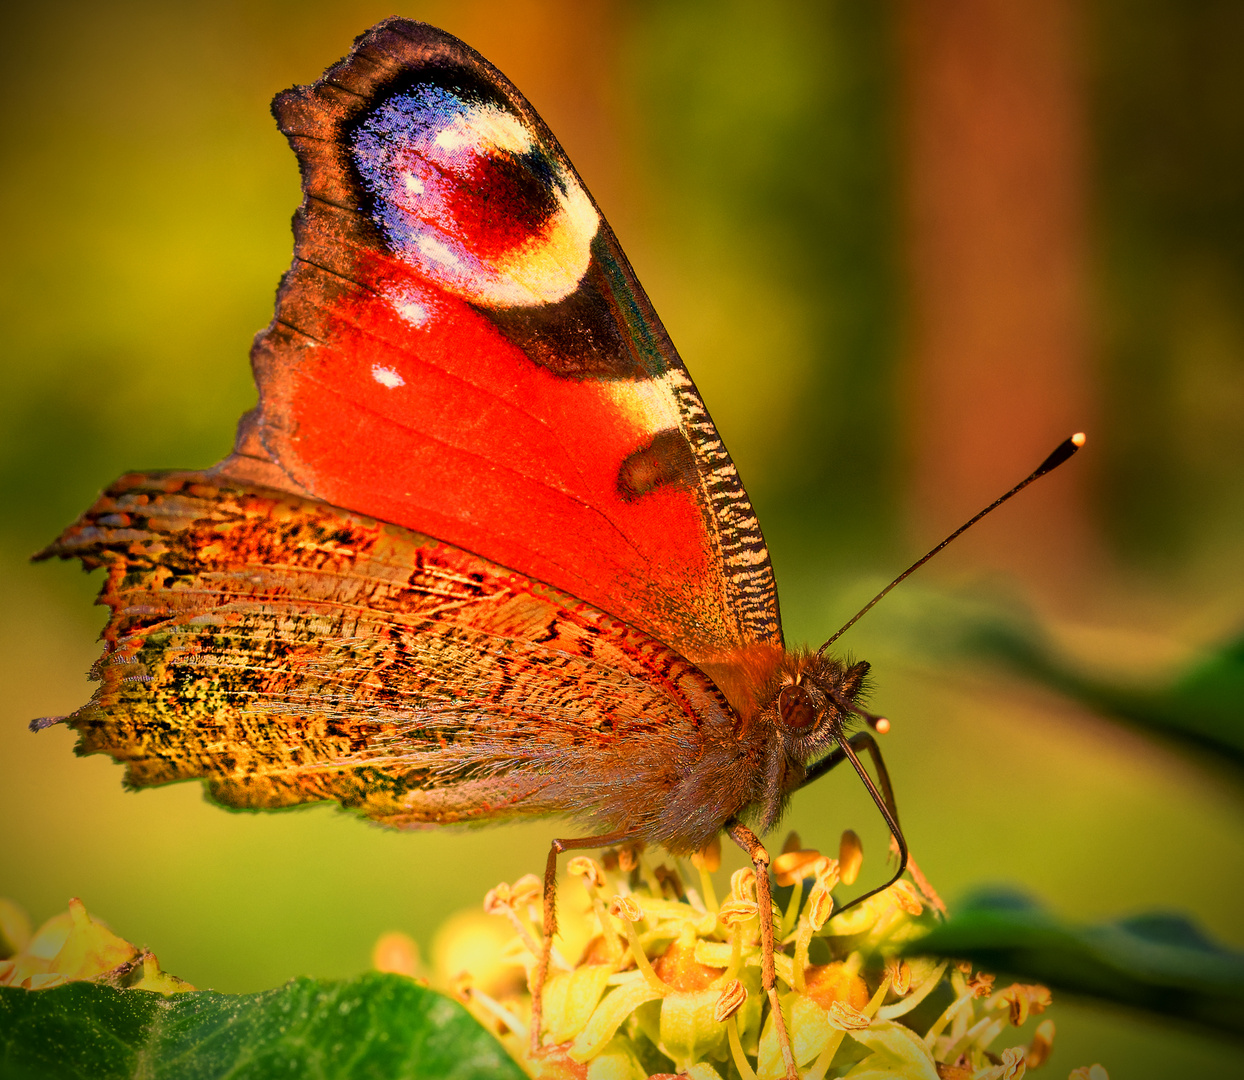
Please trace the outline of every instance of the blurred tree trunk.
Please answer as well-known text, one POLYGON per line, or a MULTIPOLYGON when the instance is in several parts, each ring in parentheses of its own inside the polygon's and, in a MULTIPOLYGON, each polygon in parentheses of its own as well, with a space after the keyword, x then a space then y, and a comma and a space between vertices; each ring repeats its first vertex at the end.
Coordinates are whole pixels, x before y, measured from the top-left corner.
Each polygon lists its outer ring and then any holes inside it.
POLYGON ((989 565, 1021 576, 1036 598, 1070 601, 1087 582, 1098 550, 1089 499, 1094 406, 1090 372, 1085 101, 1079 62, 1080 22, 1074 0, 904 0, 900 13, 911 314, 909 400, 916 518, 922 542, 946 532, 1019 479, 1065 436, 1084 428, 1090 435, 1089 452, 1042 482, 958 544, 940 568, 989 565))

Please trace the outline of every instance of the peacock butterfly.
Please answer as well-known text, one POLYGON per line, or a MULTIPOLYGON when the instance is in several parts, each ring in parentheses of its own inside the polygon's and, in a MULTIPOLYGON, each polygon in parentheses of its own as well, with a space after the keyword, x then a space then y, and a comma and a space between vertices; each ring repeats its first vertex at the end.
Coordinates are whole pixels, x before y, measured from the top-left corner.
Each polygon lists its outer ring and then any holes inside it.
MULTIPOLYGON (((689 854, 727 831, 755 861, 760 910, 769 910, 768 857, 755 834, 774 825, 792 791, 846 759, 861 773, 906 857, 887 777, 869 730, 845 734, 862 692, 868 666, 784 645, 770 555, 739 476, 691 380, 603 216, 547 127, 508 80, 462 42, 429 26, 395 18, 379 23, 315 84, 278 94, 272 109, 300 162, 304 198, 294 220, 294 261, 280 284, 274 317, 251 351, 260 404, 241 420, 234 453, 210 470, 123 476, 40 557, 75 557, 107 572, 100 600, 112 610, 92 702, 64 720, 80 734, 78 752, 111 754, 134 788, 199 777, 220 804, 255 809, 331 800, 385 825, 403 827, 557 814, 587 825, 592 836, 554 842, 546 872, 545 949, 533 998, 537 1011, 555 925, 551 885, 558 851, 634 839, 689 854), (858 763, 857 748, 873 754, 881 791, 858 763)), ((762 919, 763 979, 784 1042, 774 980, 773 928, 762 919)))

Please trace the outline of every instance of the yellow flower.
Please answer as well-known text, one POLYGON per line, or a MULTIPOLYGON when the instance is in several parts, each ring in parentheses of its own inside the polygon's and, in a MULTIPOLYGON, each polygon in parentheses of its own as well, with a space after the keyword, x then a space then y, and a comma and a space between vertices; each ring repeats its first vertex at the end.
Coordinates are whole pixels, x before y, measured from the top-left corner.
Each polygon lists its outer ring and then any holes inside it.
MULTIPOLYGON (((67 912, 53 916, 31 935, 13 935, 27 938, 18 950, 0 962, 0 985, 38 990, 76 981, 94 981, 118 987, 143 989, 166 994, 195 989, 190 984, 162 971, 154 954, 138 948, 116 935, 102 922, 91 917, 80 899, 70 899, 67 912)), ((14 917, 15 904, 4 901, 11 925, 21 925, 23 920, 14 917)))
MULTIPOLYGON (((777 1080, 785 1074, 778 1029, 761 988, 760 920, 754 871, 735 870, 721 903, 712 876, 720 857, 711 848, 692 857, 690 868, 655 863, 639 846, 631 845, 595 860, 581 855, 568 861, 568 884, 558 890, 559 933, 554 963, 544 989, 542 1046, 533 1056, 527 1031, 531 1001, 516 979, 495 996, 468 975, 458 984, 469 1007, 504 1038, 515 1057, 535 1076, 552 1080, 640 1080, 678 1075, 697 1080, 777 1080)), ((1053 1023, 1042 1021, 1028 1045, 995 1046, 1012 1026, 1019 1027, 1051 1004, 1047 988, 1016 983, 994 994, 993 976, 942 961, 899 955, 943 915, 945 908, 918 870, 875 896, 835 915, 833 889, 856 878, 864 855, 857 835, 846 832, 836 860, 802 847, 793 835, 770 868, 785 899, 770 912, 779 946, 774 957, 780 1005, 794 1058, 804 1080, 824 1080, 828 1073, 857 1080, 1016 1080, 1048 1059, 1053 1023), (925 1005, 940 996, 947 1003, 937 1016, 925 1005)), ((541 947, 539 883, 530 878, 491 890, 485 908, 506 920, 512 940, 496 952, 496 961, 529 978, 541 947)), ((1091 1080, 1108 1080, 1096 1065, 1091 1080)), ((1073 1080, 1090 1080, 1087 1070, 1073 1080)))

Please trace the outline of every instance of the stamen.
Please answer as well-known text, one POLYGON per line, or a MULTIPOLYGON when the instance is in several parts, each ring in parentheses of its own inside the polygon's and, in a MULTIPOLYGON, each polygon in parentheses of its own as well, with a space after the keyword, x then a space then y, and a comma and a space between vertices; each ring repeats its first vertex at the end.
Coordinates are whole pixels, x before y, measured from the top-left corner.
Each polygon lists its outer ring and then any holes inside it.
POLYGON ((831 1007, 830 1027, 834 1029, 824 1047, 811 1068, 804 1075, 804 1080, 823 1080, 844 1038, 847 1028, 842 1022, 855 1023, 857 1028, 869 1026, 871 1020, 876 1014, 890 987, 890 981, 888 975, 882 981, 877 991, 862 1011, 857 1011, 836 1001, 831 1007), (861 1019, 865 1022, 859 1025, 857 1019, 861 1019))
POLYGON ((587 886, 591 889, 600 889, 604 887, 605 883, 604 871, 595 860, 587 856, 577 856, 570 859, 566 869, 569 874, 583 877, 587 886))
POLYGON ((714 1018, 717 1023, 723 1023, 734 1015, 745 1002, 748 996, 745 988, 739 980, 734 979, 723 988, 714 1008, 714 1018))
MULTIPOLYGON (((540 957, 541 950, 534 937, 531 930, 514 907, 511 887, 506 883, 501 883, 486 894, 483 906, 485 913, 492 915, 501 915, 509 920, 524 945, 533 956, 540 957)), ((563 959, 560 964, 566 971, 572 968, 563 959)))
POLYGON ((632 896, 615 896, 609 907, 609 912, 621 921, 637 966, 650 987, 663 996, 671 992, 671 988, 656 973, 646 955, 633 924, 637 920, 643 917, 642 908, 632 896))
POLYGON ((731 899, 722 904, 718 914, 718 920, 725 929, 731 930, 736 926, 751 919, 756 917, 759 909, 757 904, 754 900, 742 899, 731 899))
POLYGON ((788 937, 795 925, 803 900, 804 879, 801 877, 794 882, 793 890, 786 909, 782 917, 777 933, 777 939, 782 942, 788 937))
POLYGON ((756 897, 756 878, 755 871, 750 867, 744 867, 734 872, 731 876, 731 897, 740 900, 750 899, 754 901, 756 897))
POLYGON ((1039 1024, 1036 1029, 1026 1057, 1027 1068, 1034 1069, 1044 1064, 1050 1055, 1055 1034, 1055 1026, 1052 1020, 1046 1019, 1039 1024))
MULTIPOLYGON (((696 868, 700 877, 701 890, 706 911, 712 914, 718 910, 719 904, 711 874, 702 861, 696 868)), ((696 858, 693 856, 693 866, 696 858)))
POLYGON ((567 867, 569 874, 582 876, 596 918, 600 929, 601 938, 605 942, 609 963, 616 965, 620 961, 625 950, 625 946, 614 930, 612 922, 608 919, 602 893, 607 884, 603 870, 597 862, 589 857, 580 856, 571 859, 567 867))
POLYGON ((490 996, 474 987, 468 986, 463 991, 468 1000, 473 1001, 490 1013, 507 1028, 518 1036, 521 1041, 525 1042, 529 1035, 528 1027, 513 1012, 506 1008, 490 996))
POLYGON ((732 1015, 728 1022, 727 1032, 731 1056, 742 1080, 757 1080, 757 1075, 751 1066, 743 1050, 738 1032, 737 1017, 732 1015))
POLYGON ((985 1017, 970 1027, 943 1052, 943 1058, 948 1061, 955 1061, 974 1044, 984 1051, 1001 1032, 1005 1026, 1005 1020, 985 1017))
POLYGON ((776 882, 779 886, 789 886, 808 878, 814 877, 816 873, 816 865, 822 856, 814 849, 786 851, 774 858, 771 865, 776 882))
POLYGON ((839 876, 842 883, 849 886, 856 881, 862 865, 863 857, 862 843, 858 835, 852 829, 846 829, 842 834, 840 842, 839 859, 839 876))
POLYGON ((942 961, 915 991, 911 992, 900 1001, 878 1009, 878 1019, 891 1020, 910 1012, 918 1005, 940 984, 947 965, 947 961, 942 961))

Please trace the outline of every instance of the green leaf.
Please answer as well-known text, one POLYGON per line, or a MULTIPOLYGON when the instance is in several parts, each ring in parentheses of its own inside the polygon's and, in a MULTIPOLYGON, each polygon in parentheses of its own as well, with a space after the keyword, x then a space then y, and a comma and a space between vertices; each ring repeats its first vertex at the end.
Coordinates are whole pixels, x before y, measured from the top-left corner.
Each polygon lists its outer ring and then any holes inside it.
POLYGON ((402 976, 370 973, 348 981, 297 979, 278 989, 250 995, 229 995, 206 991, 167 996, 80 982, 40 991, 0 987, 0 1075, 9 1080, 55 1080, 59 1078, 183 1080, 228 1076, 232 1080, 281 1076, 327 1080, 338 1077, 383 1080, 522 1080, 524 1074, 499 1044, 457 1003, 402 976))
POLYGON ((1150 914, 1107 924, 1079 926, 1063 922, 1028 899, 1012 893, 998 892, 979 896, 958 907, 952 920, 907 947, 907 953, 967 959, 987 971, 1002 972, 1067 992, 1187 1021, 1240 1038, 1244 1030, 1244 955, 1208 939, 1195 925, 1180 915, 1150 914))
POLYGON ((1244 767, 1244 636, 1226 643, 1163 684, 1147 687, 1129 685, 1081 671, 1063 659, 1034 631, 1019 624, 997 620, 977 625, 968 637, 968 643, 975 651, 1004 661, 1022 673, 1096 709, 1143 729, 1185 743, 1197 745, 1244 767))

